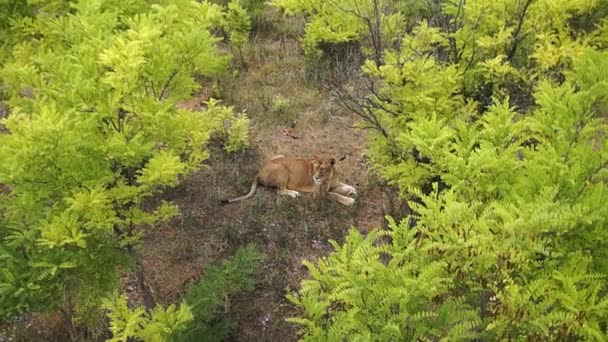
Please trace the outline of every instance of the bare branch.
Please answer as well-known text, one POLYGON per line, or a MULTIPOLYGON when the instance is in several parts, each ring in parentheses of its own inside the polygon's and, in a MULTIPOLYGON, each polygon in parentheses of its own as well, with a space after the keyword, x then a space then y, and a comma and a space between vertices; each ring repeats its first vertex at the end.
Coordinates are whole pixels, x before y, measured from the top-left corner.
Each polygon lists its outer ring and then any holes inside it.
POLYGON ((521 30, 529 7, 534 0, 527 0, 520 15, 518 19, 518 23, 516 29, 512 35, 512 42, 510 47, 507 53, 507 59, 510 63, 516 52, 518 46, 525 36, 525 35, 520 36, 521 30))
POLYGON ((159 101, 163 99, 164 98, 170 84, 178 73, 181 67, 181 63, 170 75, 163 86, 158 98, 159 101))
POLYGON ((575 204, 578 199, 582 194, 587 187, 591 182, 594 176, 596 176, 599 172, 608 167, 608 161, 606 161, 596 168, 585 180, 575 196, 572 201, 572 204, 575 204))

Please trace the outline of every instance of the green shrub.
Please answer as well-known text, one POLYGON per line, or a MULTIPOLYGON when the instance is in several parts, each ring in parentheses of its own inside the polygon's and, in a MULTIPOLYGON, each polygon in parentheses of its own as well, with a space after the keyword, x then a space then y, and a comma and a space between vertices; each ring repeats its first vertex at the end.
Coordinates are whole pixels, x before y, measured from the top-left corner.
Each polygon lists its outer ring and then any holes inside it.
MULTIPOLYGON (((247 11, 250 16, 254 18, 258 17, 258 16, 262 15, 264 8, 265 8, 266 0, 237 0, 238 4, 247 11)), ((223 6, 227 6, 231 3, 236 2, 233 0, 215 0, 212 2, 219 4, 223 6)))
POLYGON ((223 19, 223 26, 230 41, 238 51, 242 62, 243 61, 242 48, 248 40, 251 27, 251 21, 250 17, 238 1, 231 1, 227 6, 226 12, 223 19))
POLYGON ((166 308, 159 306, 155 307, 151 312, 146 312, 145 308, 139 307, 134 309, 130 309, 127 304, 126 298, 119 296, 113 298, 104 300, 103 308, 108 310, 108 316, 110 320, 110 330, 113 336, 108 342, 122 342, 131 341, 135 339, 143 341, 156 341, 160 342, 170 340, 171 336, 177 332, 186 330, 193 318, 192 312, 188 305, 182 304, 177 309, 174 305, 170 305, 166 308))
POLYGON ((282 10, 288 15, 303 14, 307 16, 303 46, 306 56, 313 61, 318 59, 323 54, 318 44, 325 43, 332 43, 336 44, 352 42, 367 42, 366 47, 370 49, 369 55, 379 58, 384 47, 389 45, 399 37, 399 26, 404 19, 399 10, 400 3, 394 1, 384 0, 339 0, 335 1, 313 0, 306 1, 294 0, 272 0, 270 4, 282 10))
POLYGON ((314 264, 308 263, 310 277, 292 299, 305 313, 292 321, 300 323, 304 340, 318 340, 603 340, 608 332, 608 295, 607 208, 608 146, 603 140, 608 127, 602 112, 608 103, 608 53, 600 42, 605 33, 605 21, 592 15, 607 8, 599 1, 523 1, 492 2, 474 1, 446 1, 439 9, 443 19, 432 14, 404 36, 399 47, 385 50, 382 59, 365 62, 363 78, 371 92, 361 98, 350 97, 348 104, 362 119, 362 125, 373 130, 367 154, 384 179, 400 188, 402 196, 409 200, 415 215, 385 231, 376 231, 365 238, 352 231, 343 246, 336 246, 336 252, 314 264), (591 17, 598 24, 589 30, 577 29, 576 16, 591 17))
POLYGON ((140 307, 133 309, 128 308, 125 297, 118 296, 104 300, 103 308, 107 310, 110 321, 110 330, 114 336, 108 341, 221 341, 229 337, 234 327, 233 323, 218 310, 224 303, 226 297, 233 295, 244 290, 251 290, 254 286, 253 275, 262 257, 252 244, 238 249, 234 256, 218 265, 207 266, 204 270, 202 279, 190 287, 182 303, 177 309, 173 304, 167 307, 157 306, 150 312, 140 307))
POLYGON ((255 284, 253 276, 263 255, 258 252, 252 244, 238 249, 234 257, 216 266, 212 265, 205 268, 201 280, 189 288, 185 297, 185 302, 191 309, 194 319, 187 329, 180 332, 174 336, 177 340, 190 341, 220 341, 229 336, 234 328, 233 322, 228 318, 223 316, 218 310, 224 303, 225 298, 245 290, 252 290, 255 284))
POLYGON ((228 140, 225 146, 225 150, 230 153, 244 150, 249 147, 249 124, 250 120, 243 112, 232 120, 231 125, 228 130, 228 140))
POLYGON ((270 108, 273 113, 283 115, 281 114, 285 114, 288 112, 292 105, 291 101, 281 95, 277 95, 273 97, 270 108))
POLYGON ((2 27, 10 36, 2 47, 7 56, 0 70, 0 78, 12 113, 2 122, 10 133, 0 135, 0 184, 7 185, 11 192, 0 194, 0 316, 6 317, 30 311, 50 311, 60 309, 77 317, 68 317, 66 323, 94 325, 100 314, 101 299, 116 291, 120 274, 134 263, 135 248, 139 246, 146 227, 175 215, 177 207, 168 203, 143 210, 142 202, 167 187, 176 185, 181 177, 198 169, 209 154, 205 147, 211 136, 226 131, 225 121, 235 120, 230 149, 246 146, 246 120, 235 116, 231 109, 217 106, 198 112, 178 108, 177 104, 200 87, 193 75, 213 78, 224 72, 230 57, 220 53, 216 46, 219 39, 212 35, 222 16, 221 7, 204 2, 174 0, 152 5, 144 1, 95 1, 72 1, 67 11, 64 2, 31 2, 13 15, 9 28, 2 27))

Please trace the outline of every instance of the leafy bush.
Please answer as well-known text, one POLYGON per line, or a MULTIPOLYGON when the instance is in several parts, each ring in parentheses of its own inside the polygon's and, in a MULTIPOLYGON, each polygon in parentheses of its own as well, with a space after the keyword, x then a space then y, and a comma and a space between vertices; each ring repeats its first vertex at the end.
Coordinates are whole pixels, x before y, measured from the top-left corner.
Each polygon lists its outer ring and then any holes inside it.
POLYGON ((398 9, 400 5, 399 2, 384 0, 338 0, 334 1, 314 0, 307 1, 293 0, 271 0, 271 5, 283 10, 286 14, 291 15, 302 13, 308 17, 303 40, 303 46, 306 55, 313 60, 318 58, 322 55, 322 51, 319 47, 320 43, 345 43, 355 41, 367 41, 372 55, 379 58, 384 47, 398 38, 398 26, 402 20, 402 16, 398 9))
POLYGON ((134 256, 146 226, 170 218, 178 211, 170 202, 145 210, 140 207, 143 201, 168 186, 175 186, 180 178, 197 169, 208 155, 205 146, 211 136, 222 132, 233 137, 228 149, 235 150, 246 145, 246 121, 225 107, 213 106, 199 112, 177 108, 178 102, 188 97, 199 87, 193 76, 197 74, 208 79, 224 72, 229 57, 219 53, 211 31, 219 25, 222 14, 220 6, 185 0, 174 0, 152 5, 144 1, 74 1, 66 12, 60 5, 55 13, 51 1, 42 8, 32 2, 26 15, 15 15, 9 29, 8 57, 0 70, 0 77, 12 112, 3 122, 10 134, 0 134, 0 183, 9 186, 10 193, 0 195, 0 304, 0 316, 5 317, 28 311, 44 311, 63 308, 66 313, 76 312, 75 321, 94 324, 100 313, 101 298, 115 291, 120 272, 133 265, 134 256), (236 121, 229 133, 225 121, 236 121))
POLYGON ((337 251, 315 263, 305 262, 310 271, 311 279, 302 281, 302 288, 297 296, 289 296, 290 300, 305 310, 306 318, 291 318, 290 321, 304 326, 304 341, 330 340, 359 340, 372 341, 433 339, 441 337, 453 340, 476 336, 474 329, 481 323, 475 309, 466 303, 464 297, 451 295, 454 281, 447 272, 445 263, 440 257, 419 252, 416 235, 420 233, 392 223, 393 232, 375 230, 366 237, 351 229, 343 247, 332 241, 337 251), (378 239, 392 237, 391 243, 378 243, 378 239))
POLYGON ((232 45, 237 49, 241 63, 244 63, 242 51, 243 46, 247 43, 249 37, 249 33, 251 29, 251 19, 245 8, 242 7, 239 1, 232 1, 227 4, 225 13, 222 20, 223 29, 232 45))
POLYGON ((128 309, 126 298, 119 296, 114 297, 116 298, 104 300, 103 308, 108 310, 108 316, 110 319, 110 329, 113 335, 113 337, 107 341, 114 342, 124 342, 136 339, 144 341, 167 341, 174 333, 187 329, 188 324, 194 319, 190 309, 187 305, 181 304, 177 309, 173 304, 165 308, 159 306, 155 307, 153 311, 148 314, 144 308, 128 309))
POLYGON ((224 26, 228 34, 231 43, 232 43, 239 49, 241 49, 248 39, 248 35, 251 27, 251 21, 246 11, 238 2, 232 1, 227 6, 227 10, 224 21, 224 26))
POLYGON ((148 313, 143 308, 129 309, 125 298, 117 296, 109 300, 104 300, 104 308, 108 310, 108 316, 110 320, 110 327, 113 337, 110 341, 129 341, 133 339, 144 341, 221 341, 230 335, 233 325, 229 319, 223 317, 217 310, 225 301, 226 297, 244 290, 252 290, 254 285, 253 276, 262 257, 252 244, 238 249, 234 257, 223 262, 219 265, 210 265, 205 268, 203 277, 200 281, 189 288, 184 301, 177 309, 173 304, 165 308, 158 306, 148 313))
POLYGON ((263 255, 258 252, 252 244, 238 249, 233 258, 225 261, 216 266, 212 265, 205 268, 202 279, 197 283, 191 286, 185 296, 185 302, 191 308, 194 318, 186 330, 181 331, 174 335, 178 340, 189 341, 218 341, 223 340, 230 335, 234 326, 230 319, 222 317, 218 310, 225 302, 225 298, 244 290, 252 290, 254 286, 253 276, 263 255))
POLYGON ((273 97, 272 102, 270 108, 273 113, 280 114, 285 114, 290 108, 292 104, 290 100, 286 98, 281 95, 277 95, 273 97))
POLYGON ((230 153, 234 152, 241 151, 249 147, 249 125, 250 119, 243 113, 242 113, 233 119, 230 127, 227 132, 228 140, 225 146, 225 150, 230 153))
POLYGON ((428 17, 403 36, 400 47, 385 50, 381 60, 368 60, 362 70, 368 93, 362 97, 338 91, 342 101, 362 117, 362 125, 373 130, 368 156, 385 179, 397 186, 416 212, 414 219, 391 224, 389 231, 374 232, 365 239, 353 231, 343 246, 336 246, 336 252, 309 267, 312 278, 303 282, 301 291, 291 299, 306 312, 294 321, 301 324, 304 340, 414 340, 419 339, 542 340, 603 339, 608 331, 608 268, 606 251, 608 211, 605 206, 608 152, 604 137, 608 127, 603 117, 608 100, 608 53, 600 42, 605 38, 605 19, 591 14, 606 11, 606 3, 594 1, 511 1, 496 3, 480 1, 447 1, 434 11, 419 14, 428 17), (589 17, 597 24, 580 28, 578 17, 589 17))
POLYGON ((238 4, 238 5, 246 10, 250 17, 256 18, 262 15, 266 2, 265 0, 214 0, 213 2, 221 5, 225 7, 232 3, 238 4))

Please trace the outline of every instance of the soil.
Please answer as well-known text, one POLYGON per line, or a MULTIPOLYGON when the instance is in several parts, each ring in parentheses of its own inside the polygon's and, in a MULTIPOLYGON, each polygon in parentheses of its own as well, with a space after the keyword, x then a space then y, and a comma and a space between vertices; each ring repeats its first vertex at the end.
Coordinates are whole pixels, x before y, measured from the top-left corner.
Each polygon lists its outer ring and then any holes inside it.
MULTIPOLYGON (((297 341, 297 327, 284 320, 299 313, 285 297, 287 293, 297 291, 300 281, 308 275, 302 261, 319 259, 333 250, 328 240, 341 242, 351 226, 364 232, 382 226, 387 207, 387 194, 363 158, 367 139, 362 131, 352 128, 357 119, 345 111, 316 83, 308 81, 298 40, 303 26, 300 19, 285 19, 269 10, 261 26, 264 30, 253 35, 244 52, 245 68, 234 68, 234 76, 220 82, 224 103, 246 112, 251 119, 251 148, 245 152, 230 155, 222 150, 220 142, 212 143, 211 156, 204 169, 188 177, 176 188, 166 191, 161 198, 179 204, 181 214, 176 218, 154 228, 146 238, 142 256, 147 281, 159 303, 177 303, 190 283, 200 278, 203 265, 231 256, 239 246, 253 243, 267 255, 256 273, 256 290, 230 298, 223 312, 237 323, 237 330, 232 337, 233 341, 297 341), (267 159, 277 154, 306 157, 320 155, 346 158, 336 165, 345 183, 355 186, 359 192, 355 206, 349 208, 306 194, 295 199, 278 195, 274 190, 261 188, 253 199, 240 203, 222 206, 219 200, 244 194, 248 191, 259 166, 267 159), (288 104, 286 109, 276 110, 277 96, 288 104)), ((198 108, 213 94, 207 89, 182 105, 189 108, 198 108)))

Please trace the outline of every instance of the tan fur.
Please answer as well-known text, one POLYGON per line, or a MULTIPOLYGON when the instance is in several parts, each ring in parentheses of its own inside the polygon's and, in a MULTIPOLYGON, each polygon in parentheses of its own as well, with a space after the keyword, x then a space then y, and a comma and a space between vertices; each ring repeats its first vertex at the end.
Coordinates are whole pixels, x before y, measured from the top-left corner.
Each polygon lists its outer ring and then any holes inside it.
POLYGON ((262 167, 258 173, 252 185, 250 192, 243 196, 228 200, 221 201, 224 204, 231 203, 247 199, 253 197, 257 190, 258 184, 268 187, 277 188, 279 193, 296 198, 301 192, 322 193, 326 193, 333 200, 344 205, 350 205, 354 204, 354 199, 346 196, 352 196, 356 195, 356 190, 351 186, 339 182, 339 176, 335 168, 335 158, 315 158, 307 159, 288 157, 282 155, 278 155, 267 161, 262 167))

